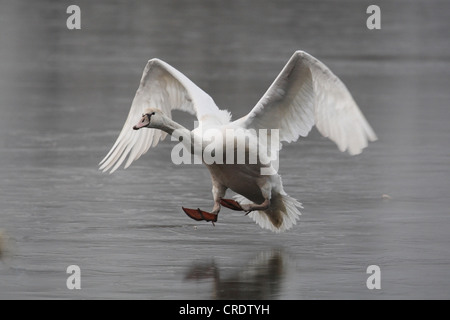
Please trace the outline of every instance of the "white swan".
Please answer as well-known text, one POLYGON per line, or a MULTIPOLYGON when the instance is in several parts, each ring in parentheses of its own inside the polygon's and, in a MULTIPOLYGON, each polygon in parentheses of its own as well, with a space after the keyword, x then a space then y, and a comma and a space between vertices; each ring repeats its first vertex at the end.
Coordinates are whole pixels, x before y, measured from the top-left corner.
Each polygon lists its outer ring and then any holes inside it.
MULTIPOLYGON (((107 155, 100 163, 100 170, 114 172, 126 159, 125 168, 154 146, 168 134, 173 134, 175 130, 186 137, 196 137, 209 128, 215 128, 223 132, 227 129, 279 129, 279 139, 283 142, 294 142, 301 136, 306 137, 314 124, 322 135, 329 138, 336 143, 340 151, 347 151, 352 155, 358 154, 366 147, 369 141, 375 141, 377 137, 359 109, 345 85, 322 63, 304 51, 296 51, 265 94, 247 115, 233 122, 230 113, 217 107, 212 98, 176 69, 159 59, 153 59, 148 61, 125 124, 117 140, 107 155), (175 109, 186 111, 196 115, 200 127, 190 131, 171 119, 171 111, 175 109)), ((221 205, 236 210, 243 210, 262 227, 278 233, 291 228, 299 218, 301 204, 284 192, 280 176, 276 173, 269 175, 261 175, 262 158, 255 164, 233 164, 205 163, 211 174, 213 188, 214 206, 211 213, 196 209, 182 208, 187 215, 196 220, 216 221, 221 205), (236 192, 235 200, 223 198, 228 188, 236 192)), ((246 153, 255 152, 256 146, 247 146, 246 153)), ((193 142, 185 142, 186 148, 193 142)), ((225 141, 221 145, 226 148, 225 141)))

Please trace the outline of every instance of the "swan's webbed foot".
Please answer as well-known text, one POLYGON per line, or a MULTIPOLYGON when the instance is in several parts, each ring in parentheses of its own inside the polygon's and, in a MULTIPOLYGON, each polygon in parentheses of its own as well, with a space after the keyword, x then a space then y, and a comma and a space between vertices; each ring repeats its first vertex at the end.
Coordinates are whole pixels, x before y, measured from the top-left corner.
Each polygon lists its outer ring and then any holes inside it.
POLYGON ((215 214, 203 211, 198 208, 199 209, 191 209, 182 207, 183 211, 191 218, 197 221, 208 221, 212 222, 213 225, 215 225, 214 222, 217 222, 218 214, 215 214))
POLYGON ((233 210, 238 211, 245 211, 247 216, 250 212, 257 210, 266 210, 269 208, 270 204, 270 200, 266 199, 263 203, 259 205, 257 204, 240 204, 234 200, 230 199, 221 199, 220 202, 221 205, 233 210))
POLYGON ((242 207, 237 201, 230 199, 223 199, 223 197, 220 201, 220 204, 223 206, 228 208, 232 210, 239 211, 245 211, 247 215, 251 210, 247 210, 247 208, 242 207))

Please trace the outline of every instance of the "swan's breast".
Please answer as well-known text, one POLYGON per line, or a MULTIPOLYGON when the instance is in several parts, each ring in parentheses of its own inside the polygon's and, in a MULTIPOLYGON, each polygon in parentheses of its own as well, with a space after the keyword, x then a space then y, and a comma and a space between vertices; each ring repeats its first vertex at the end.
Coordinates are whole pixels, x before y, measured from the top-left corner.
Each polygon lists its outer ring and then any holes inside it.
POLYGON ((213 178, 220 183, 235 192, 242 195, 248 199, 256 203, 262 203, 264 200, 259 186, 264 184, 265 180, 269 178, 269 176, 260 176, 260 165, 240 164, 213 164, 207 166, 213 178))

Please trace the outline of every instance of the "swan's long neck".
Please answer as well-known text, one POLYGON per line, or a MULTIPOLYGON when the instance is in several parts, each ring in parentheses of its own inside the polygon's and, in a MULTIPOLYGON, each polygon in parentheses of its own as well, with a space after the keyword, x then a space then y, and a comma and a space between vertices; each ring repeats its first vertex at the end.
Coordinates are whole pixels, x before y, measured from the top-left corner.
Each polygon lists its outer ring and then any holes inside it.
POLYGON ((161 130, 164 131, 170 135, 172 135, 176 129, 182 135, 188 135, 190 134, 190 130, 189 130, 183 126, 169 118, 170 117, 163 117, 163 119, 162 124, 158 125, 156 128, 161 130))
POLYGON ((202 139, 197 137, 197 139, 196 138, 193 132, 168 117, 164 117, 161 125, 155 126, 155 128, 159 129, 165 132, 179 140, 186 148, 188 150, 194 155, 194 150, 198 150, 198 148, 202 148, 201 143, 202 139), (195 147, 195 142, 196 144, 198 139, 200 142, 200 146, 195 147))

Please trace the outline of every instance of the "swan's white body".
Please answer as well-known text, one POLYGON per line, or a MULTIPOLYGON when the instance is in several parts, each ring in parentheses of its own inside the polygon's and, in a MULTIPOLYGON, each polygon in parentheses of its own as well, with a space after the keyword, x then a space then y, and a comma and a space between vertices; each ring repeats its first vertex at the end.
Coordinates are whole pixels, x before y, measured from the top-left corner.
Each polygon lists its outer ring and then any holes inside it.
MULTIPOLYGON (((224 131, 231 128, 252 129, 279 129, 280 142, 294 142, 301 136, 306 137, 314 124, 321 134, 335 142, 341 151, 347 151, 352 155, 358 154, 367 146, 368 142, 376 140, 376 135, 364 117, 344 84, 322 63, 310 55, 302 51, 296 51, 268 90, 252 110, 244 117, 232 122, 230 113, 217 107, 212 98, 177 70, 161 60, 153 59, 148 62, 125 124, 115 144, 100 164, 100 170, 114 172, 128 157, 125 168, 165 137, 167 133, 172 134, 175 129, 193 137, 200 135, 210 128, 224 131), (174 108, 196 114, 200 127, 190 131, 171 120, 171 112, 174 108), (152 129, 133 131, 133 126, 146 112, 147 114, 134 129, 146 127, 152 129)), ((259 160, 256 164, 206 164, 211 174, 213 186, 214 206, 212 213, 217 214, 220 209, 220 202, 228 188, 238 193, 236 197, 245 211, 250 211, 249 215, 262 227, 278 232, 291 228, 299 218, 301 204, 284 192, 280 176, 276 173, 269 175, 262 175, 260 170, 263 166, 259 160)), ((246 153, 256 152, 255 146, 248 146, 246 153)))

